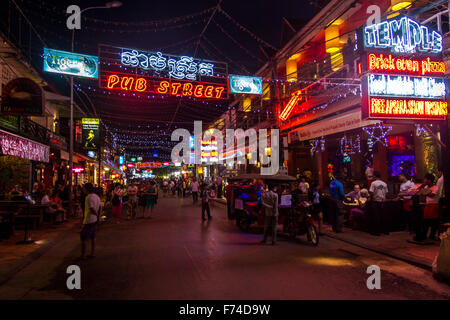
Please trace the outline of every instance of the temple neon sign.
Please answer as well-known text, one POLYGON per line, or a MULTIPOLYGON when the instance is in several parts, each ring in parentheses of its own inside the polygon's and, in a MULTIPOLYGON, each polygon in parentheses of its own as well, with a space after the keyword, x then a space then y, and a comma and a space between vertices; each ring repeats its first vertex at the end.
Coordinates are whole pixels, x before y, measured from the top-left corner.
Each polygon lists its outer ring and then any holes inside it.
POLYGON ((400 53, 412 53, 416 52, 429 53, 439 53, 443 51, 442 35, 424 25, 422 25, 407 17, 403 17, 384 21, 364 27, 363 34, 365 48, 389 49, 393 52, 400 53))
POLYGON ((226 98, 226 90, 225 86, 206 83, 182 82, 175 82, 163 80, 154 80, 148 77, 138 77, 114 74, 110 74, 106 79, 105 88, 112 90, 118 90, 142 93, 146 92, 148 93, 165 94, 177 96, 191 96, 196 98, 215 99, 222 99, 226 98))

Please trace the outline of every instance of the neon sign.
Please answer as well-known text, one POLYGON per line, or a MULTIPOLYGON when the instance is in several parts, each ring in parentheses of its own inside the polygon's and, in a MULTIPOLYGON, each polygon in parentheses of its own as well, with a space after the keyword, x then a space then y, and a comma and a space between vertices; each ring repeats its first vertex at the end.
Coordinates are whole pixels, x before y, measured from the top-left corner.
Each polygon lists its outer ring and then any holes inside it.
POLYGON ((368 89, 369 95, 376 96, 394 96, 407 97, 428 98, 433 99, 446 97, 446 88, 444 80, 445 79, 425 77, 417 77, 390 75, 385 75, 371 74, 367 76, 368 82, 368 89))
POLYGON ((114 74, 107 76, 106 88, 112 90, 116 89, 125 91, 144 92, 160 94, 165 94, 177 96, 190 96, 198 98, 213 99, 222 99, 227 98, 225 86, 205 83, 184 82, 178 82, 154 80, 148 77, 126 76, 114 74))
POLYGON ((145 163, 137 163, 136 165, 138 169, 145 168, 150 168, 165 167, 169 166, 169 162, 147 162, 145 163))
POLYGON ((170 79, 171 78, 178 79, 197 80, 197 75, 204 76, 214 76, 214 63, 204 62, 188 56, 180 56, 164 55, 161 52, 151 53, 144 52, 132 49, 122 49, 128 51, 121 51, 120 58, 121 64, 125 66, 137 67, 144 70, 152 70, 159 74, 166 70, 170 79))
POLYGON ((2 131, 0 131, 0 137, 1 153, 4 155, 9 155, 31 160, 43 162, 49 162, 49 154, 50 148, 47 146, 41 144, 18 136, 2 131))
POLYGON ((412 53, 416 52, 429 53, 439 53, 443 51, 442 35, 424 25, 422 25, 407 17, 400 17, 378 23, 364 26, 363 35, 365 48, 389 49, 393 52, 400 53, 412 53))
POLYGON ((385 119, 397 118, 404 119, 416 119, 439 120, 445 119, 448 113, 448 103, 444 100, 437 100, 397 98, 389 98, 369 97, 368 102, 368 114, 370 118, 385 119))
POLYGON ((253 94, 262 95, 262 77, 241 76, 239 75, 229 75, 230 92, 235 93, 249 94, 253 94))
POLYGON ((301 97, 301 90, 298 90, 292 94, 291 98, 284 109, 283 110, 279 117, 282 120, 287 120, 287 119, 290 115, 293 109, 297 104, 301 97))
POLYGON ((371 53, 367 55, 367 70, 374 72, 387 72, 418 75, 422 76, 427 74, 440 75, 444 75, 446 70, 444 61, 437 61, 428 57, 424 59, 407 58, 399 57, 394 57, 390 54, 388 55, 371 53))
POLYGON ((181 56, 168 55, 161 52, 153 52, 103 45, 99 45, 100 68, 99 73, 99 87, 106 89, 133 93, 133 96, 147 95, 164 95, 186 97, 201 99, 228 99, 228 67, 226 63, 196 59, 185 55, 181 56))

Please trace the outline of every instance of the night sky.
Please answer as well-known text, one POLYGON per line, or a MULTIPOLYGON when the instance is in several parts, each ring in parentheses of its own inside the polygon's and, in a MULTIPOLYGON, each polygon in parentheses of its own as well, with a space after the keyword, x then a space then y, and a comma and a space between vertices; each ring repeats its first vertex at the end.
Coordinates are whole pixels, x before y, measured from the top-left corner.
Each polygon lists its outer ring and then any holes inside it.
MULTIPOLYGON (((220 11, 216 12, 198 46, 197 40, 214 10, 207 10, 216 6, 217 0, 190 1, 138 1, 124 0, 122 6, 118 8, 90 10, 82 14, 81 29, 75 32, 75 52, 98 55, 98 44, 105 44, 182 55, 194 56, 199 58, 228 63, 228 73, 243 74, 254 74, 267 60, 266 55, 271 56, 294 34, 281 22, 284 16, 297 30, 311 19, 317 11, 325 5, 326 0, 311 1, 289 0, 263 1, 223 0, 220 6, 230 17, 220 11), (240 24, 262 40, 256 40, 236 24, 240 24), (178 17, 185 17, 176 21, 172 20, 178 17)), ((149 140, 144 134, 153 133, 167 140, 170 133, 176 127, 192 128, 194 120, 202 120, 207 123, 217 118, 229 108, 229 101, 225 100, 209 103, 178 98, 164 99, 141 99, 112 95, 98 88, 98 83, 89 79, 75 78, 74 83, 80 91, 76 92, 75 99, 89 113, 93 113, 92 105, 94 105, 98 115, 111 132, 126 133, 136 143, 149 140)), ((17 2, 49 48, 71 51, 71 31, 66 26, 66 10, 69 5, 78 4, 81 9, 94 6, 104 6, 106 1, 44 0, 23 0, 17 2)), ((43 73, 44 78, 62 94, 69 95, 68 82, 60 75, 43 73)), ((43 44, 34 37, 32 41, 31 51, 35 68, 41 72, 43 44)))

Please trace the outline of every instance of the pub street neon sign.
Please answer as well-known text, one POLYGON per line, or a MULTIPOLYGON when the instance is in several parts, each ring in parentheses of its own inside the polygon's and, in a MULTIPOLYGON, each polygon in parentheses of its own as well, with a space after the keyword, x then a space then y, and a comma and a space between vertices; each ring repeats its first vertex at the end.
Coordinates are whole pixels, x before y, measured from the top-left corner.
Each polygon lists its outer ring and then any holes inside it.
POLYGON ((152 70, 158 74, 163 72, 167 72, 169 77, 180 80, 184 79, 191 80, 197 80, 197 75, 204 76, 214 76, 214 64, 212 63, 200 61, 188 56, 180 56, 164 55, 160 52, 152 53, 148 53, 131 49, 122 52, 120 56, 121 64, 125 66, 137 67, 144 70, 152 70))
POLYGON ((441 53, 443 49, 442 39, 442 35, 435 31, 428 28, 428 26, 422 25, 413 20, 406 16, 389 20, 374 24, 364 26, 363 35, 365 48, 390 49, 393 53, 414 53, 418 52, 425 53, 441 53))
POLYGON ((120 90, 136 92, 144 92, 160 94, 165 94, 177 96, 181 96, 210 99, 221 99, 226 98, 225 86, 207 83, 171 81, 152 81, 152 78, 146 77, 140 77, 112 74, 108 76, 107 75, 106 88, 112 90, 120 90))

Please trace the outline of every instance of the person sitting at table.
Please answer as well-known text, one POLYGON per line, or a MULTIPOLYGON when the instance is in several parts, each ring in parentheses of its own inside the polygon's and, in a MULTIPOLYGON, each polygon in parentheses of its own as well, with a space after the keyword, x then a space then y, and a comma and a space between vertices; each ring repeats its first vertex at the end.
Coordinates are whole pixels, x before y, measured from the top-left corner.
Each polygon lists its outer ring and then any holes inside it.
POLYGON ((351 209, 350 212, 349 218, 349 222, 351 226, 357 228, 360 224, 359 222, 364 215, 365 213, 365 208, 366 204, 369 199, 369 191, 364 188, 360 190, 360 195, 358 199, 356 200, 357 202, 357 207, 351 209))
POLYGON ((65 222, 67 221, 66 217, 66 213, 62 206, 62 201, 60 197, 59 196, 59 192, 58 190, 54 190, 52 195, 50 199, 50 207, 56 210, 54 212, 58 213, 58 222, 65 222), (60 220, 61 218, 62 220, 62 221, 60 220))
POLYGON ((350 197, 353 201, 355 200, 359 200, 359 199, 361 196, 360 191, 361 193, 361 190, 360 185, 356 184, 355 183, 353 191, 349 192, 346 196, 346 197, 350 197))

